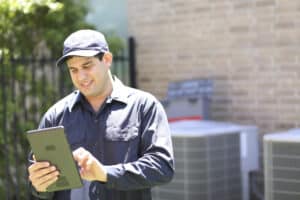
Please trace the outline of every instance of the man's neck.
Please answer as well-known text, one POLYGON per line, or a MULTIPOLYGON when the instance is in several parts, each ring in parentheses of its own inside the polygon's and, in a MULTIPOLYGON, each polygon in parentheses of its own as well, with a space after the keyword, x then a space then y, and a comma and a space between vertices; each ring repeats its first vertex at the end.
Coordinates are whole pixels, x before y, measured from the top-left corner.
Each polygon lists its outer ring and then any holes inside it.
POLYGON ((109 80, 107 84, 108 84, 105 91, 104 91, 102 95, 89 97, 88 96, 87 100, 92 107, 95 112, 98 112, 102 105, 106 100, 109 95, 111 95, 113 88, 113 80, 111 76, 110 76, 109 80))

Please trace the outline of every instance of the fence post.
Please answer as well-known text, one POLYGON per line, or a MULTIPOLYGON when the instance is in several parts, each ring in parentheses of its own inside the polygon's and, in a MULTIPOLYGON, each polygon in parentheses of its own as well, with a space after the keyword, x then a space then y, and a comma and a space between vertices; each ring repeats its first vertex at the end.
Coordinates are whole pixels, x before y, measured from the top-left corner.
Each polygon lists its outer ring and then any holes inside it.
POLYGON ((3 53, 0 58, 1 70, 1 86, 2 94, 1 98, 2 104, 2 126, 3 148, 4 146, 3 152, 5 156, 5 180, 4 182, 6 186, 6 194, 7 200, 9 199, 10 195, 10 175, 9 166, 10 164, 9 159, 8 157, 9 153, 7 145, 8 145, 7 126, 6 114, 7 110, 6 111, 7 104, 6 87, 7 83, 6 78, 6 72, 5 67, 6 69, 5 62, 4 53, 3 53))
POLYGON ((135 41, 133 37, 129 37, 129 66, 130 82, 130 86, 135 88, 139 87, 137 85, 136 76, 137 78, 136 66, 136 62, 135 41))
MULTIPOLYGON (((15 166, 15 174, 14 174, 16 182, 12 184, 14 188, 15 193, 14 198, 17 200, 21 199, 20 198, 20 169, 19 164, 20 166, 20 161, 18 153, 18 145, 19 143, 17 126, 18 128, 18 117, 15 108, 13 111, 12 125, 11 123, 12 129, 12 137, 11 135, 13 142, 13 150, 12 155, 14 156, 15 166)), ((14 55, 11 55, 10 62, 12 68, 11 71, 11 96, 11 101, 14 106, 18 105, 17 104, 16 95, 16 70, 17 63, 13 56, 14 55)))

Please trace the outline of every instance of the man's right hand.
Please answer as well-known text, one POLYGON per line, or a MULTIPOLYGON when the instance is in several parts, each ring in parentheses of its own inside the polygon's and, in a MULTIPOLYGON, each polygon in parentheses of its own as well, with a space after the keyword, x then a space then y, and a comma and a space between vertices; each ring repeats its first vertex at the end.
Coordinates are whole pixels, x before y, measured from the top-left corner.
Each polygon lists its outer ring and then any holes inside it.
POLYGON ((57 181, 59 175, 59 171, 57 170, 55 166, 49 164, 51 163, 48 162, 34 162, 33 164, 28 167, 29 177, 29 179, 36 190, 36 191, 41 192, 46 192, 47 187, 56 181, 57 181))

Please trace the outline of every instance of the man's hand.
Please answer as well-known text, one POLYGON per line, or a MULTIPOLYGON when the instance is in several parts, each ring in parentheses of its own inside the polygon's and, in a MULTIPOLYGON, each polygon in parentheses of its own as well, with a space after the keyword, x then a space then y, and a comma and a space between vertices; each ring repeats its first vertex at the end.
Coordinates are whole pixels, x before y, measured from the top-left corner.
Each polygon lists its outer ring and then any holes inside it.
POLYGON ((56 181, 57 181, 59 174, 59 173, 55 166, 51 166, 49 162, 36 162, 36 160, 33 164, 28 167, 29 177, 29 179, 34 187, 38 192, 45 192, 47 187, 56 181))
POLYGON ((73 156, 75 160, 78 164, 80 168, 80 174, 82 178, 86 180, 91 181, 98 180, 96 181, 106 182, 107 180, 107 173, 105 169, 101 163, 88 151, 81 147, 80 147, 73 152, 73 156))

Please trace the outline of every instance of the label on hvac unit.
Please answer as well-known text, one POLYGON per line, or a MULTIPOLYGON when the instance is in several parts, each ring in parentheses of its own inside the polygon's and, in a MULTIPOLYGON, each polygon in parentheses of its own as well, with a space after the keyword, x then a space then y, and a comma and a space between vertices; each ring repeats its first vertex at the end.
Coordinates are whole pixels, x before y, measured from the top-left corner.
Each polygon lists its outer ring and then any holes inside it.
POLYGON ((204 79, 195 80, 197 79, 193 80, 189 80, 177 82, 173 82, 169 84, 168 90, 167 99, 171 99, 183 97, 189 97, 206 96, 210 97, 212 95, 213 89, 213 82, 212 80, 204 79))

